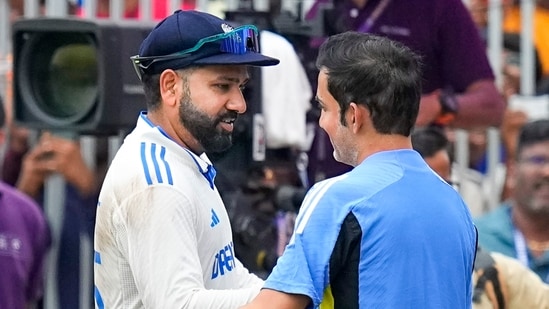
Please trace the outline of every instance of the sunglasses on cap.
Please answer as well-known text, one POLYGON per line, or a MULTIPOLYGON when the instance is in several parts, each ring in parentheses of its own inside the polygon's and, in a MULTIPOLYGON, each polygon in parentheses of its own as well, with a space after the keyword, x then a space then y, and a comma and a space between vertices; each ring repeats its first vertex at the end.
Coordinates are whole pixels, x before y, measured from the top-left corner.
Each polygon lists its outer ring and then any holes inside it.
POLYGON ((199 40, 194 47, 181 51, 167 55, 161 56, 155 56, 141 57, 137 55, 130 57, 134 68, 140 80, 142 79, 142 76, 154 63, 185 58, 190 56, 201 48, 205 44, 220 41, 220 52, 224 53, 239 54, 244 54, 250 51, 253 52, 259 53, 259 40, 258 36, 259 32, 256 26, 250 25, 245 25, 236 28, 228 32, 207 37, 199 40))

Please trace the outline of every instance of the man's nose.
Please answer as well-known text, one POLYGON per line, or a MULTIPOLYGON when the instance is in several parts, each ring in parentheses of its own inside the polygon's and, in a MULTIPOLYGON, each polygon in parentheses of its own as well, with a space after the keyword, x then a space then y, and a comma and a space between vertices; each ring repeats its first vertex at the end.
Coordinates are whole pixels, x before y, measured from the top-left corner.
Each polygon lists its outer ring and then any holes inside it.
POLYGON ((239 88, 238 90, 234 91, 230 98, 228 103, 227 104, 227 109, 229 110, 233 110, 240 114, 244 113, 246 111, 247 107, 246 101, 242 92, 239 88))

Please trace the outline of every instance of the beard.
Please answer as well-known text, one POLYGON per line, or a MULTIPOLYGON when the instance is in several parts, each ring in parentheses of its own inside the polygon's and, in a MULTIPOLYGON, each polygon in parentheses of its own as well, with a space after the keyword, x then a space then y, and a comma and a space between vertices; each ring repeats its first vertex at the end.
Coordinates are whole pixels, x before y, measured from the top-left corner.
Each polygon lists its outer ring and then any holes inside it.
POLYGON ((333 154, 335 160, 341 163, 349 165, 354 167, 358 164, 357 160, 358 156, 358 151, 354 142, 348 134, 348 128, 341 124, 340 123, 336 130, 334 140, 331 140, 334 149, 333 154))
POLYGON ((536 213, 541 215, 548 216, 549 214, 549 178, 545 176, 545 178, 533 184, 534 191, 531 198, 530 209, 536 213))
POLYGON ((226 113, 212 117, 197 109, 188 96, 184 96, 181 100, 179 111, 180 122, 198 142, 201 145, 205 152, 221 152, 228 149, 232 144, 232 133, 218 128, 218 124, 224 119, 236 119, 238 114, 234 111, 227 111, 226 113))

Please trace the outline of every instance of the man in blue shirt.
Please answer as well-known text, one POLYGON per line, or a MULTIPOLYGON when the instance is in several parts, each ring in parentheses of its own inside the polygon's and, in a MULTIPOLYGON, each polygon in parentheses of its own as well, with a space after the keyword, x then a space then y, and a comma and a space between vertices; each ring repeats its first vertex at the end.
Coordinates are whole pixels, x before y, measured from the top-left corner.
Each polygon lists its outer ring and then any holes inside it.
POLYGON ((476 233, 468 208, 455 190, 431 170, 419 154, 412 149, 410 134, 418 113, 421 90, 421 67, 419 57, 404 45, 376 35, 354 32, 347 32, 330 37, 320 48, 317 64, 319 69, 317 97, 321 110, 319 125, 326 131, 334 148, 335 160, 355 167, 350 172, 318 183, 308 192, 300 209, 293 236, 257 298, 245 308, 455 308, 471 308, 472 296, 471 280, 476 247, 476 233))

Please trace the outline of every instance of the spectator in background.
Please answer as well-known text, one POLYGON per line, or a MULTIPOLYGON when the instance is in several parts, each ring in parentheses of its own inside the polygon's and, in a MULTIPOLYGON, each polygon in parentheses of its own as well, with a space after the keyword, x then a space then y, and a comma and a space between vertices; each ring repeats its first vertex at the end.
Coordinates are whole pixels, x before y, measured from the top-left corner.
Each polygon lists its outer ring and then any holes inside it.
POLYGON ((502 203, 502 205, 491 212, 477 219, 476 223, 479 233, 479 244, 488 250, 498 252, 515 258, 538 274, 543 281, 549 282, 549 120, 545 119, 527 123, 521 129, 518 139, 515 159, 508 167, 508 176, 512 188, 510 198, 502 203))
MULTIPOLYGON (((475 128, 484 129, 491 126, 499 126, 502 120, 505 104, 494 83, 494 76, 487 58, 484 45, 467 9, 461 0, 448 0, 444 1, 432 0, 411 1, 395 0, 341 0, 334 3, 334 10, 328 14, 336 21, 327 25, 330 32, 336 33, 348 30, 378 34, 403 43, 411 48, 422 57, 425 64, 423 72, 423 93, 416 125, 425 126, 434 123, 468 129, 475 128)), ((311 150, 311 162, 310 171, 313 181, 319 178, 333 176, 349 168, 337 167, 329 161, 331 149, 327 138, 319 133, 311 150)), ((320 4, 326 0, 318 0, 309 12, 308 18, 314 17, 320 4)))
MULTIPOLYGON (((91 275, 93 265, 90 257, 90 265, 81 265, 81 236, 87 237, 93 244, 93 232, 95 221, 95 213, 100 185, 103 179, 107 164, 107 138, 98 138, 97 154, 95 159, 96 167, 92 168, 85 161, 78 141, 58 136, 44 131, 35 145, 28 145, 28 139, 26 135, 11 135, 12 139, 18 138, 22 140, 10 142, 14 147, 8 148, 3 166, 3 177, 23 192, 36 199, 40 204, 44 206, 44 187, 50 175, 59 174, 66 180, 63 210, 63 217, 59 242, 56 279, 58 285, 57 294, 60 309, 66 309, 79 308, 84 287, 90 288, 88 300, 93 301, 93 282, 84 282, 80 275, 82 267, 87 267, 91 275)), ((92 302, 83 306, 93 306, 92 302)), ((54 205, 46 205, 50 207, 58 207, 54 205)))
MULTIPOLYGON (((489 21, 488 18, 488 14, 490 6, 490 0, 470 0, 466 2, 467 7, 469 10, 473 21, 477 27, 479 31, 481 37, 486 43, 487 39, 487 30, 489 21)), ((504 15, 514 6, 517 0, 501 0, 500 4, 504 15)))
MULTIPOLYGON (((536 0, 536 5, 533 17, 533 36, 534 44, 539 55, 542 69, 542 76, 545 78, 549 78, 549 31, 546 30, 549 29, 549 0, 536 0)), ((503 30, 504 32, 520 34, 522 25, 520 5, 520 1, 516 1, 512 7, 507 11, 504 17, 503 30)))
MULTIPOLYGON (((485 250, 478 249, 476 255, 473 280, 475 286, 473 300, 473 309, 479 309, 484 308, 488 309, 497 308, 517 309, 528 308, 549 308, 549 285, 543 283, 535 273, 515 259, 498 253, 492 253, 485 250)), ((417 128, 412 134, 412 144, 414 149, 418 151, 432 169, 444 179, 450 182, 450 173, 451 164, 448 158, 448 150, 449 142, 443 131, 436 127, 417 128)))
MULTIPOLYGON (((480 195, 494 194, 506 200, 510 193, 510 187, 505 180, 507 166, 514 161, 517 140, 520 129, 528 120, 528 116, 523 110, 510 106, 513 99, 520 95, 521 72, 520 65, 520 35, 511 33, 504 33, 503 38, 502 62, 503 84, 502 94, 507 104, 500 130, 501 142, 500 157, 501 161, 496 165, 496 174, 494 186, 490 184, 490 180, 485 177, 488 163, 487 152, 487 130, 469 130, 469 167, 465 174, 461 174, 462 181, 469 179, 470 185, 477 183, 481 191, 477 193, 471 185, 468 193, 462 186, 460 191, 466 200, 470 200, 480 195)), ((542 70, 537 52, 534 49, 535 79, 539 95, 543 92, 542 70)), ((492 207, 484 202, 484 205, 479 205, 474 209, 483 209, 482 212, 474 212, 474 217, 483 214, 492 207)))
POLYGON ((444 131, 437 127, 425 127, 421 128, 415 129, 411 137, 413 147, 422 157, 433 170, 447 182, 451 183, 451 161, 448 150, 449 148, 449 142, 444 131))
MULTIPOLYGON (((64 200, 64 205, 47 205, 53 207, 61 207, 63 214, 61 230, 56 243, 58 251, 56 273, 52 271, 47 274, 55 276, 58 305, 58 309, 69 309, 85 307, 93 307, 93 282, 92 273, 93 261, 92 252, 89 253, 89 264, 85 265, 81 255, 81 239, 87 239, 93 244, 93 232, 99 187, 104 175, 107 163, 107 142, 106 137, 97 139, 98 143, 95 161, 96 167, 92 168, 86 164, 78 142, 71 139, 63 138, 45 131, 34 144, 34 134, 26 128, 12 122, 13 110, 11 93, 8 88, 9 97, 5 100, 9 117, 8 121, 9 131, 7 147, 1 170, 2 178, 5 182, 34 198, 43 209, 45 205, 44 186, 50 176, 56 174, 61 175, 66 181, 66 186, 62 189, 65 194, 60 199, 64 200), (87 269, 90 276, 88 282, 81 277, 81 269, 87 269), (89 303, 83 303, 87 292, 89 303)), ((13 18, 17 18, 24 13, 24 0, 12 0, 9 7, 13 13, 13 18)), ((40 9, 44 8, 45 1, 40 1, 40 9)), ((69 3, 69 15, 74 7, 69 3)))
MULTIPOLYGON (((477 217, 489 211, 494 207, 491 198, 495 195, 498 200, 504 185, 505 169, 504 164, 500 163, 496 164, 494 179, 497 181, 492 183, 492 179, 487 177, 485 173, 486 171, 485 160, 487 153, 488 137, 486 129, 472 129, 467 132, 468 162, 461 166, 460 162, 455 162, 452 156, 452 168, 452 180, 458 189, 462 197, 466 202, 473 216, 477 217)), ((450 155, 456 153, 457 146, 456 139, 456 131, 447 127, 445 130, 445 134, 450 143, 450 155)))
MULTIPOLYGON (((447 99, 442 94, 449 94, 455 97, 459 106, 454 125, 462 128, 496 126, 500 124, 505 105, 494 84, 494 77, 488 61, 484 46, 468 11, 461 0, 438 1, 423 0, 421 4, 415 2, 392 0, 342 0, 335 3, 334 15, 337 19, 334 28, 330 31, 337 32, 354 30, 382 35, 403 43, 422 56, 425 64, 423 75, 424 80, 423 93, 417 124, 421 126, 431 123, 439 116, 442 110, 441 99, 447 99)), ((308 15, 314 15, 314 10, 308 15)))
MULTIPOLYGON (((45 269, 45 259, 51 241, 49 231, 45 217, 37 203, 22 192, 1 181, 0 188, 0 308, 21 309, 33 308, 42 297, 44 288, 43 284, 45 269)), ((0 127, 3 128, 5 116, 2 101, 0 96, 0 127)), ((4 143, 5 136, 2 128, 0 135, 0 144, 4 143)))
MULTIPOLYGON (((521 75, 521 35, 514 33, 503 33, 503 43, 502 58, 503 66, 502 70, 503 80, 503 94, 505 99, 509 100, 510 97, 521 93, 520 85, 521 75)), ((534 57, 534 66, 533 70, 534 76, 534 86, 535 94, 538 95, 549 93, 547 86, 547 78, 544 78, 542 65, 538 50, 534 47, 533 53, 534 57)))
MULTIPOLYGON (((503 81, 503 87, 502 92, 507 104, 500 130, 503 151, 502 158, 507 170, 509 170, 509 166, 514 164, 516 157, 518 137, 521 129, 529 120, 526 111, 509 106, 515 96, 520 95, 521 76, 520 57, 520 35, 512 33, 505 33, 503 40, 503 67, 502 71, 503 81)), ((542 70, 537 51, 534 48, 535 62, 535 79, 537 91, 542 91, 543 86, 542 75, 542 70)), ((511 186, 508 182, 511 177, 506 177, 501 199, 506 201, 511 195, 511 186)))

